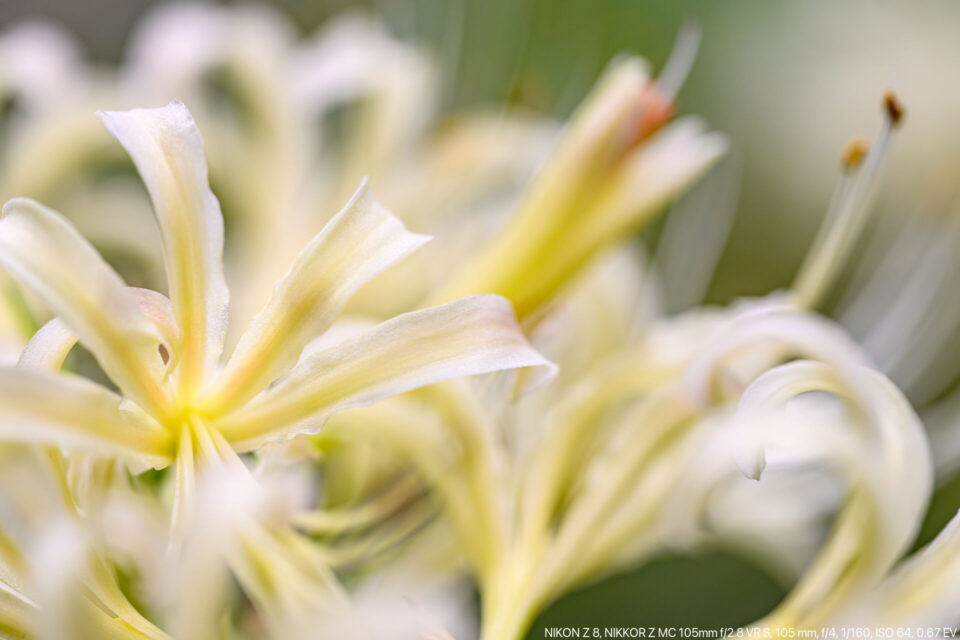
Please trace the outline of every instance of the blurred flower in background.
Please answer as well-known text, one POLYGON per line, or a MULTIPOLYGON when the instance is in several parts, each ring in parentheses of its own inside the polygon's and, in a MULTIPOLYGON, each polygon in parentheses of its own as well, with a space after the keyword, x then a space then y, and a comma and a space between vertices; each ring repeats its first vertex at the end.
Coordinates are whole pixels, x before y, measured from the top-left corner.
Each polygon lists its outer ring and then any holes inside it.
POLYGON ((816 628, 831 626, 957 626, 957 523, 943 527, 960 504, 960 404, 956 283, 960 238, 953 206, 957 92, 942 80, 956 49, 949 4, 774 4, 542 2, 225 5, 97 2, 3 7, 0 40, 0 195, 17 198, 0 220, 0 259, 22 286, 4 274, 0 318, 2 465, 0 628, 13 637, 534 637, 543 625, 816 628), (874 126, 877 97, 892 87, 882 106, 880 132, 871 143, 843 141, 874 126), (550 381, 521 368, 548 364, 526 341, 559 366, 550 381), (104 108, 107 127, 130 154, 127 158, 92 114, 104 108))

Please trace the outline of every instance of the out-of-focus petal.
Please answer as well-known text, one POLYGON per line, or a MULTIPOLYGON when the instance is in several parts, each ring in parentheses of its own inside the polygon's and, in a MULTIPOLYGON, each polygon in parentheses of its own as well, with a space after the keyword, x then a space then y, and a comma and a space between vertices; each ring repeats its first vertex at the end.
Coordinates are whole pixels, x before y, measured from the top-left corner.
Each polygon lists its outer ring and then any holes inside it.
POLYGON ((159 109, 138 109, 122 112, 99 112, 108 130, 125 148, 133 160, 150 194, 163 236, 166 267, 173 310, 183 338, 179 348, 178 378, 181 390, 195 389, 207 373, 213 371, 222 350, 226 328, 229 293, 224 278, 222 259, 223 243, 223 220, 219 203, 209 187, 206 161, 199 132, 190 113, 182 103, 173 102, 159 109))
POLYGON ((58 318, 54 318, 46 323, 31 339, 21 355, 17 364, 21 367, 50 371, 55 371, 59 370, 68 354, 78 340, 77 336, 58 318))
POLYGON ((788 469, 812 464, 829 465, 847 479, 849 494, 822 550, 783 603, 762 623, 773 626, 817 626, 830 623, 847 603, 856 601, 877 585, 910 545, 920 525, 933 485, 932 461, 922 425, 903 395, 881 374, 866 367, 843 372, 819 363, 796 361, 774 368, 760 377, 745 392, 740 404, 744 424, 754 427, 742 433, 741 441, 749 442, 757 473, 772 465, 788 469), (824 419, 824 407, 815 394, 828 394, 843 401, 836 419, 824 419), (767 419, 752 422, 748 416, 778 409, 785 414, 786 422, 767 419))
POLYGON ((241 338, 220 379, 212 403, 218 411, 229 411, 239 406, 276 379, 293 364, 306 344, 329 327, 345 303, 359 287, 396 261, 418 248, 430 238, 407 231, 403 224, 378 202, 364 182, 349 203, 301 252, 287 276, 277 285, 270 300, 241 338))
POLYGON ((598 83, 597 87, 580 108, 567 131, 532 185, 521 208, 498 239, 478 257, 456 274, 436 296, 440 300, 453 298, 464 294, 483 292, 498 293, 512 299, 517 279, 525 277, 541 259, 547 242, 560 236, 562 229, 581 213, 593 185, 604 176, 630 146, 638 125, 638 107, 649 78, 645 62, 631 57, 613 65, 598 83))
POLYGON ((395 160, 398 152, 411 144, 415 135, 421 133, 433 112, 435 74, 429 58, 424 52, 393 37, 382 23, 367 17, 349 16, 333 21, 322 29, 314 40, 301 47, 291 61, 290 89, 297 106, 311 113, 326 113, 338 106, 355 101, 362 101, 361 120, 354 136, 350 136, 344 178, 350 182, 369 172, 378 175, 390 169, 389 162, 395 160))
POLYGON ((601 249, 644 225, 724 153, 727 145, 722 135, 705 132, 702 123, 690 119, 677 122, 658 134, 647 144, 630 153, 607 179, 603 190, 597 194, 596 199, 582 215, 572 221, 559 242, 541 257, 542 261, 525 280, 517 283, 516 302, 523 308, 534 306, 543 299, 544 293, 554 291, 601 249))
POLYGON ((271 63, 288 53, 287 47, 293 36, 294 28, 282 13, 267 5, 221 6, 204 3, 181 2, 160 4, 150 10, 139 28, 132 35, 126 58, 127 81, 138 95, 161 96, 165 99, 183 95, 209 71, 219 66, 241 67, 245 64, 271 63))
POLYGON ((49 522, 34 541, 31 550, 32 586, 37 595, 40 613, 36 619, 37 637, 47 640, 129 640, 132 636, 152 640, 172 640, 169 636, 138 612, 118 587, 112 573, 97 555, 87 535, 72 521, 64 517, 57 521, 49 522))
POLYGON ((694 120, 681 121, 658 133, 671 108, 650 82, 642 60, 626 58, 612 65, 575 117, 552 156, 533 183, 521 207, 500 236, 435 293, 434 300, 446 300, 466 294, 487 292, 500 294, 512 300, 521 318, 529 317, 550 300, 597 252, 641 227, 726 150, 726 141, 721 135, 704 133, 703 126, 694 120))
POLYGON ((123 406, 123 399, 102 387, 85 379, 67 374, 54 374, 23 368, 1 368, 0 373, 0 439, 48 443, 64 446, 74 446, 98 453, 132 455, 158 467, 164 466, 170 461, 171 443, 168 434, 133 407, 123 406))
POLYGON ((518 326, 512 309, 507 301, 497 296, 483 295, 461 299, 449 304, 401 315, 383 323, 367 334, 304 360, 286 378, 244 407, 218 421, 216 426, 237 448, 244 450, 256 447, 266 441, 281 439, 298 433, 315 432, 331 414, 344 409, 368 405, 386 397, 447 379, 524 367, 537 367, 546 373, 552 373, 553 365, 530 347, 518 326))
POLYGON ((28 107, 34 109, 54 106, 63 99, 66 90, 75 90, 80 81, 86 79, 80 57, 80 48, 75 40, 66 32, 51 22, 36 20, 27 20, 19 23, 0 34, 0 93, 16 95, 18 99, 26 101, 28 107))
POLYGON ((95 356, 104 370, 126 395, 146 408, 158 409, 164 405, 166 396, 160 384, 164 366, 157 347, 163 341, 153 325, 140 311, 136 296, 125 287, 120 277, 106 264, 93 247, 74 230, 60 215, 30 200, 16 198, 5 205, 0 223, 0 264, 38 295, 95 356))
POLYGON ((836 620, 843 625, 878 628, 883 627, 942 629, 952 629, 960 625, 960 609, 957 605, 960 600, 960 516, 956 516, 930 544, 905 562, 880 584, 876 591, 868 595, 836 620))

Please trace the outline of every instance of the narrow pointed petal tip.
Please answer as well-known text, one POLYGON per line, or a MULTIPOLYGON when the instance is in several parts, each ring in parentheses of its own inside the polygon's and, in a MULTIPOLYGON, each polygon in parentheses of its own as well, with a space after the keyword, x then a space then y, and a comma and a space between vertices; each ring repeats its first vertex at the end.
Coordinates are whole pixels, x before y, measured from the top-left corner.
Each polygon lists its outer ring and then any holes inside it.
POLYGON ((157 409, 165 403, 166 395, 158 382, 163 371, 157 349, 162 340, 155 327, 141 312, 135 295, 126 287, 121 278, 96 251, 60 214, 30 199, 16 198, 4 205, 0 219, 0 265, 23 285, 44 301, 49 307, 94 355, 107 374, 128 396, 147 408, 157 409))
POLYGON ((224 234, 223 219, 219 203, 209 186, 207 164, 200 134, 192 116, 183 103, 175 101, 161 108, 97 112, 109 132, 120 142, 132 159, 150 195, 163 238, 165 261, 173 310, 184 339, 181 347, 179 372, 181 389, 197 388, 204 377, 214 369, 221 354, 226 328, 229 293, 226 285, 222 261, 224 234))
POLYGON ((369 405, 391 396, 446 380, 506 370, 535 368, 543 372, 531 381, 541 382, 554 373, 555 366, 530 346, 519 325, 510 302, 500 296, 482 294, 459 299, 450 303, 404 314, 382 323, 364 335, 308 357, 295 367, 291 373, 245 406, 219 420, 216 426, 238 450, 249 450, 269 441, 286 439, 301 433, 316 433, 330 415, 343 410, 369 405))
POLYGON ((242 336, 216 384, 211 403, 221 412, 235 409, 272 383, 295 363, 306 345, 328 329, 347 302, 360 287, 429 241, 431 237, 410 232, 399 219, 378 201, 365 178, 349 202, 299 254, 289 272, 278 282, 270 299, 242 336))

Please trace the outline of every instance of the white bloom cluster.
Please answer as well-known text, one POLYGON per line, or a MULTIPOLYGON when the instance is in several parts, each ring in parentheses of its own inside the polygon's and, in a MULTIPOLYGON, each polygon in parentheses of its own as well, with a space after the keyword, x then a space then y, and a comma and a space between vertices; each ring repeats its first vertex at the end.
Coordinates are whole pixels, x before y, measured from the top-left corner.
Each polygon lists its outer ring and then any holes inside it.
MULTIPOLYGON (((787 598, 754 627, 765 629, 960 625, 960 531, 954 522, 924 551, 906 559, 934 488, 935 460, 922 422, 906 398, 844 329, 814 311, 840 278, 865 227, 888 143, 905 114, 894 96, 884 98, 885 124, 872 148, 856 143, 843 156, 844 173, 820 234, 791 289, 720 308, 698 306, 729 228, 732 200, 728 168, 721 165, 669 217, 652 260, 630 241, 723 156, 728 143, 695 118, 673 118, 675 95, 696 55, 697 28, 688 26, 658 80, 634 56, 614 60, 565 128, 532 117, 472 112, 435 124, 435 71, 429 57, 366 17, 342 18, 301 43, 282 19, 265 9, 173 4, 159 8, 134 37, 124 67, 108 73, 87 68, 62 34, 32 23, 0 35, 0 91, 7 100, 0 191, 9 199, 0 218, 0 265, 9 276, 0 313, 4 357, 0 382, 0 636, 15 638, 463 638, 522 639, 542 609, 573 588, 655 555, 721 541, 749 549, 796 580, 787 598), (115 145, 91 116, 96 108, 166 103, 166 107, 98 112, 115 145), (469 579, 480 591, 479 631, 470 610, 469 579)), ((953 428, 939 426, 940 438, 960 443, 953 428)))

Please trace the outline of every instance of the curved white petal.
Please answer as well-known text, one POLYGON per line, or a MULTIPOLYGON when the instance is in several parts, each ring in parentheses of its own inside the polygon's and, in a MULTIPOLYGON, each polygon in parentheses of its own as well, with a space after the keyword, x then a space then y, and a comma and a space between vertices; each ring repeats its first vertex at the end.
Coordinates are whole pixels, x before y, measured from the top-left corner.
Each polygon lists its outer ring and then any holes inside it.
POLYGON ((23 368, 0 368, 0 439, 21 442, 39 442, 61 446, 73 446, 98 453, 132 455, 159 467, 169 463, 171 448, 170 437, 160 427, 132 408, 122 406, 123 399, 100 386, 82 378, 66 374, 55 374, 23 368))
POLYGON ((798 355, 827 363, 835 367, 850 384, 856 385, 860 377, 857 372, 862 367, 870 365, 868 357, 839 327, 824 319, 777 305, 775 299, 768 304, 747 308, 729 321, 702 350, 686 372, 684 381, 692 398, 706 407, 718 390, 719 376, 727 365, 740 354, 749 351, 757 362, 747 362, 748 367, 758 369, 758 374, 785 356, 798 355))
POLYGON ((209 187, 207 165, 200 135, 190 113, 182 103, 173 102, 164 107, 155 109, 138 109, 122 112, 98 112, 108 130, 125 148, 134 162, 149 192, 162 233, 171 302, 182 336, 178 357, 178 375, 182 390, 195 389, 207 373, 213 371, 222 350, 226 328, 229 293, 224 278, 222 259, 223 243, 223 220, 219 203, 209 187))
POLYGON ((960 622, 960 514, 946 526, 930 544, 906 561, 884 580, 876 590, 839 617, 837 621, 843 625, 866 627, 900 627, 956 629, 960 622))
MULTIPOLYGON (((17 366, 50 371, 58 371, 69 353, 78 340, 78 336, 59 318, 54 318, 48 322, 35 333, 21 353, 17 366)), ((169 357, 178 341, 178 330, 172 317, 169 300, 161 294, 147 289, 130 288, 138 299, 141 312, 152 321, 160 338, 161 358, 169 357)))
POLYGON ((425 243, 429 237, 409 232, 400 221, 378 202, 364 180, 352 199, 300 253, 289 273, 278 283, 270 300, 243 335, 218 381, 212 404, 219 411, 229 411, 239 406, 275 380, 295 363, 305 345, 328 328, 349 298, 361 286, 389 266, 425 243))
POLYGON ((362 101, 361 125, 347 138, 352 149, 346 155, 348 163, 344 174, 348 181, 367 173, 386 175, 392 168, 389 163, 415 141, 413 137, 422 132, 434 110, 436 80, 431 58, 418 48, 392 37, 385 25, 366 17, 348 16, 330 21, 313 39, 298 49, 290 61, 290 93, 296 105, 307 113, 322 114, 351 101, 362 101))
POLYGON ((285 15, 268 5, 220 6, 208 3, 180 2, 159 4, 150 9, 139 27, 132 34, 126 57, 126 80, 138 95, 180 97, 195 89, 205 74, 220 65, 239 65, 244 62, 272 62, 287 54, 293 39, 294 28, 285 15))
POLYGON ((50 371, 58 371, 69 353, 78 340, 76 335, 60 318, 54 318, 46 323, 31 339, 24 349, 17 363, 19 367, 50 371))
POLYGON ((837 608, 857 599, 874 587, 908 548, 920 525, 933 485, 932 461, 921 423, 901 393, 881 374, 866 367, 844 373, 820 363, 797 361, 776 367, 758 378, 745 393, 739 409, 751 429, 741 432, 744 442, 752 441, 753 457, 764 459, 758 467, 775 464, 789 468, 814 464, 833 465, 849 482, 849 495, 821 552, 783 604, 769 618, 777 625, 816 625, 831 621, 837 608), (849 404, 835 411, 817 399, 816 393, 827 393, 849 404), (778 410, 783 417, 770 419, 778 410), (756 416, 768 418, 757 423, 756 416))
POLYGON ((0 66, 3 70, 0 80, 0 89, 5 95, 14 94, 20 100, 24 100, 29 110, 39 110, 53 107, 62 101, 65 95, 75 94, 86 79, 80 52, 81 47, 72 36, 53 22, 34 18, 22 21, 12 26, 6 26, 0 36, 0 66))
POLYGON ((104 370, 125 394, 146 408, 162 408, 166 396, 159 383, 164 369, 157 346, 163 341, 155 327, 141 312, 136 295, 126 288, 120 277, 106 264, 93 247, 58 214, 29 199, 13 199, 5 205, 0 223, 0 265, 36 293, 95 356, 104 370))
POLYGON ((511 305, 499 296, 481 295, 461 299, 448 304, 398 316, 379 325, 368 334, 307 358, 275 386, 244 407, 218 421, 215 426, 240 450, 251 449, 266 441, 281 439, 299 433, 316 432, 328 417, 337 411, 371 404, 383 398, 447 379, 523 367, 540 367, 545 374, 551 374, 554 366, 530 347, 517 324, 511 305))

